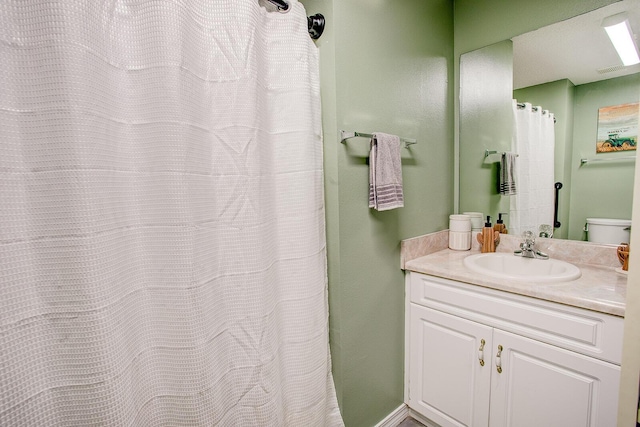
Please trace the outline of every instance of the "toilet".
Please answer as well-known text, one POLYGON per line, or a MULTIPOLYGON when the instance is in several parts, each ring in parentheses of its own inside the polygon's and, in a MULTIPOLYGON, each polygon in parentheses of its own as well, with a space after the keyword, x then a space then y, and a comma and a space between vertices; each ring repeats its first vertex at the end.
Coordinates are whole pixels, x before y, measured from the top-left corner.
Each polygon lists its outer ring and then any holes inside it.
POLYGON ((631 220, 621 219, 597 218, 587 218, 584 230, 587 232, 587 240, 591 242, 607 244, 612 244, 629 243, 630 239, 630 234, 631 220))

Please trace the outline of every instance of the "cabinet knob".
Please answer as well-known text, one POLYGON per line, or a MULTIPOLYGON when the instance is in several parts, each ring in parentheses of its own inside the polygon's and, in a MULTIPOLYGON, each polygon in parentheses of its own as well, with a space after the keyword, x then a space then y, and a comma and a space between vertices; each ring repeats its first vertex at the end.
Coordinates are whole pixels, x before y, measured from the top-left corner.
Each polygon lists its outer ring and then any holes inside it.
POLYGON ((498 373, 502 373, 501 360, 501 353, 503 349, 504 348, 500 345, 498 345, 498 351, 496 355, 495 364, 496 362, 496 368, 498 373))
POLYGON ((480 366, 484 366, 485 365, 484 358, 484 347, 486 343, 484 339, 481 339, 481 344, 478 351, 478 355, 480 366))

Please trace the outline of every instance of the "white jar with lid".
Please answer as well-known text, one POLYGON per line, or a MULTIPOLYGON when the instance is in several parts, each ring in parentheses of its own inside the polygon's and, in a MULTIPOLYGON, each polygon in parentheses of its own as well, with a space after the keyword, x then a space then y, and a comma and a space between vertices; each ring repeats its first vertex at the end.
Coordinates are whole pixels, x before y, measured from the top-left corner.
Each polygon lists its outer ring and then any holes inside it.
POLYGON ((483 228, 484 224, 484 218, 483 213, 479 212, 464 212, 463 214, 469 216, 471 221, 471 228, 474 229, 479 229, 483 228))
POLYGON ((471 220, 468 215, 460 214, 449 215, 449 248, 453 250, 469 250, 471 247, 471 220))

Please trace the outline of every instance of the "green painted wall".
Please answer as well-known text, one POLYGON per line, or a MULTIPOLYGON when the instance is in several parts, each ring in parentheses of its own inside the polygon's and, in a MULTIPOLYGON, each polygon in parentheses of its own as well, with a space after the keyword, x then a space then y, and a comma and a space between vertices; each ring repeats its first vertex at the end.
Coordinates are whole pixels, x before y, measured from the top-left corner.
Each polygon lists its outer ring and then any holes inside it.
POLYGON ((373 426, 402 404, 404 396, 404 278, 399 266, 400 240, 448 228, 448 216, 453 210, 453 103, 453 4, 451 0, 366 1, 362 0, 302 0, 309 14, 320 12, 327 18, 327 28, 317 43, 320 49, 323 115, 330 316, 330 338, 334 377, 341 411, 347 426, 373 426), (339 143, 337 135, 340 129, 368 132, 380 131, 417 139, 418 143, 402 153, 405 208, 385 212, 376 212, 368 209, 368 139, 352 138, 344 145, 339 143))
POLYGON ((558 81, 529 87, 513 91, 513 96, 520 102, 528 102, 534 105, 538 105, 554 113, 556 119, 555 130, 555 181, 563 183, 563 187, 560 191, 558 217, 562 227, 554 229, 554 237, 568 239, 570 204, 573 137, 574 119, 574 86, 571 81, 564 79, 558 81))
POLYGON ((569 225, 569 239, 583 240, 582 228, 587 217, 631 219, 632 201, 635 161, 617 161, 580 165, 580 158, 608 158, 631 155, 635 155, 635 152, 595 153, 598 111, 601 107, 638 102, 638 89, 640 85, 640 73, 634 75, 576 86, 575 90, 574 147, 572 159, 572 176, 571 207, 569 225))

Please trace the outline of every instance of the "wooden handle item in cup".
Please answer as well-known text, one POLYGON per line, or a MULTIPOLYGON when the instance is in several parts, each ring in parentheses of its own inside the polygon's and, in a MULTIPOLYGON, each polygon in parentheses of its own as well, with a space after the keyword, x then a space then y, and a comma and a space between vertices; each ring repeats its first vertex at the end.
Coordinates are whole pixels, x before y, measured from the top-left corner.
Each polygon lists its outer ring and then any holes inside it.
POLYGON ((617 254, 619 261, 622 265, 622 269, 625 271, 628 271, 628 266, 630 249, 628 244, 621 244, 617 249, 617 254))

